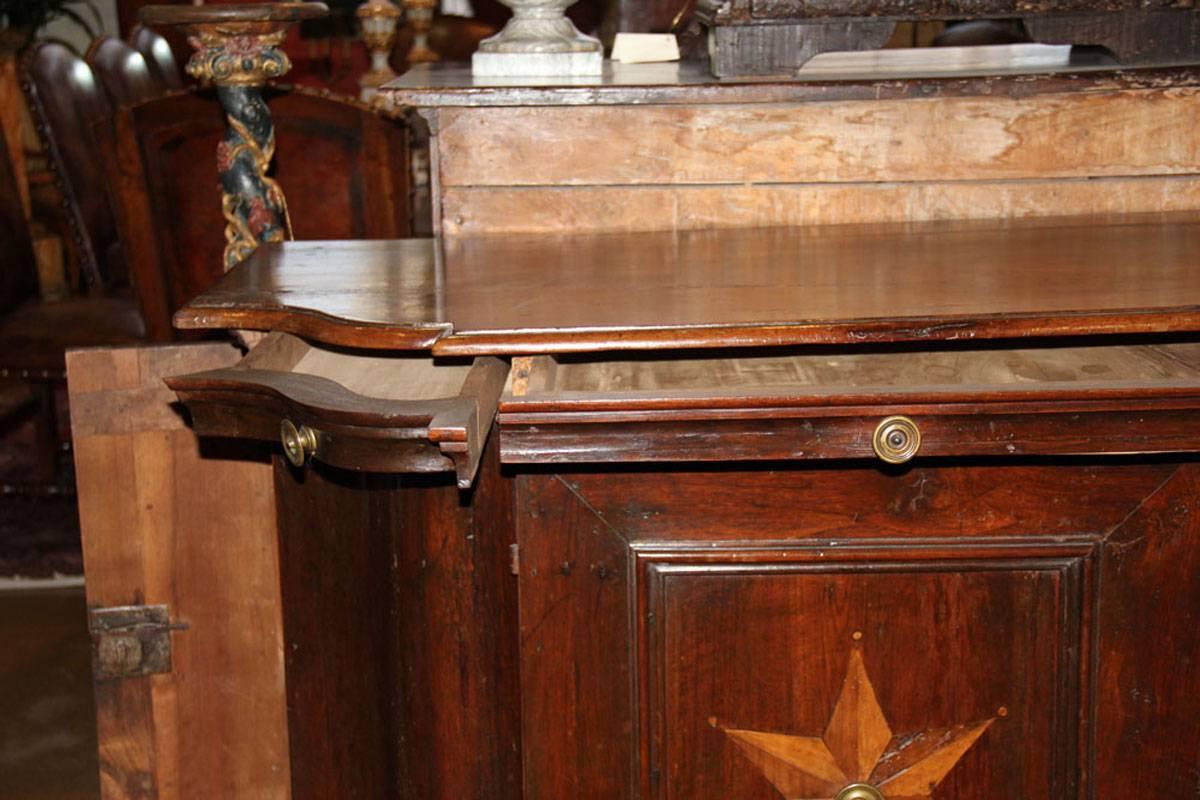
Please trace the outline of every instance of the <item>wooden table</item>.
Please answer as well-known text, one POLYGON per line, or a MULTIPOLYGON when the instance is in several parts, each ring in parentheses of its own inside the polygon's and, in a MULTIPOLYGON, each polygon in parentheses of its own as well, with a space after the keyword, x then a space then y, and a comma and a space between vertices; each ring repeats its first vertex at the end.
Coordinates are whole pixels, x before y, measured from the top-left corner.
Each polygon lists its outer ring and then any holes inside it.
MULTIPOLYGON (((835 800, 1182 796, 1194 791, 1200 705, 1200 432, 1200 218, 1186 192, 1155 212, 1138 206, 1190 182, 1195 149, 1178 126, 1196 107, 1193 87, 1146 90, 1141 78, 1109 76, 1014 103, 977 99, 1043 131, 1030 109, 1087 107, 1157 132, 1139 148, 1107 127, 1090 149, 1036 166, 1050 139, 1025 135, 1004 154, 964 142, 961 182, 1000 170, 976 195, 1025 190, 1029 172, 1045 170, 1042 215, 797 227, 730 224, 705 229, 484 232, 406 241, 284 244, 264 247, 178 314, 180 328, 266 332, 247 355, 226 344, 72 354, 69 370, 93 624, 103 675, 97 690, 107 796, 323 798, 817 798, 835 800), (1077 186, 1137 186, 1122 214, 1079 214, 1077 186), (1168 177, 1148 165, 1170 157, 1178 172, 1168 177)), ((436 150, 488 118, 466 88, 434 108, 436 150)), ((558 118, 602 106, 554 105, 547 95, 492 107, 494 122, 558 118)), ((683 158, 702 108, 631 102, 624 110, 638 120, 685 109, 671 152, 683 158)), ((443 216, 450 203, 448 178, 508 168, 479 154, 434 167, 443 216)), ((629 145, 629 195, 637 193, 664 138, 629 145)), ((726 112, 747 119, 805 99, 748 102, 746 92, 789 90, 744 85, 726 112)), ((913 117, 897 113, 873 135, 901 149, 915 145, 913 117)), ((714 198, 748 164, 733 157, 706 173, 714 198)), ((851 104, 877 102, 864 85, 834 108, 855 131, 851 104)), ((573 194, 547 156, 539 190, 573 194)), ((500 180, 459 189, 475 198, 501 191, 500 180)), ((962 100, 952 91, 931 101, 944 111, 962 100)), ((702 85, 710 100, 732 89, 702 85)))

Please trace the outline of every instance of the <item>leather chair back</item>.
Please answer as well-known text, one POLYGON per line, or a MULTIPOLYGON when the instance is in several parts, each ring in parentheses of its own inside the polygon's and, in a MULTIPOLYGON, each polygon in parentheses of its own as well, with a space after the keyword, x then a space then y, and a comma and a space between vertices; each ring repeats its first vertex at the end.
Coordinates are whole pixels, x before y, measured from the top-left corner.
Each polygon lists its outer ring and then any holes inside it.
MULTIPOLYGON (((169 320, 176 309, 214 283, 223 273, 224 228, 215 153, 225 129, 225 118, 211 90, 170 94, 117 112, 113 131, 116 154, 109 171, 131 275, 151 337, 159 341, 173 336, 169 320)), ((266 94, 276 127, 276 155, 273 174, 285 192, 296 239, 385 239, 411 235, 408 126, 359 103, 300 88, 275 87, 266 94)))
POLYGON ((129 44, 142 55, 151 73, 155 74, 160 83, 169 91, 176 91, 184 88, 183 74, 167 39, 151 28, 138 24, 130 31, 129 44))
POLYGON ((120 39, 110 36, 103 36, 95 39, 89 48, 85 58, 107 93, 114 107, 134 105, 166 94, 167 88, 156 72, 152 71, 142 54, 120 39))
POLYGON ((22 83, 34 121, 45 148, 64 200, 72 248, 76 257, 83 282, 94 288, 105 287, 123 273, 116 228, 105 177, 105 162, 110 160, 101 150, 93 126, 111 124, 112 108, 109 99, 90 66, 64 45, 56 42, 38 42, 28 49, 22 61, 22 83))

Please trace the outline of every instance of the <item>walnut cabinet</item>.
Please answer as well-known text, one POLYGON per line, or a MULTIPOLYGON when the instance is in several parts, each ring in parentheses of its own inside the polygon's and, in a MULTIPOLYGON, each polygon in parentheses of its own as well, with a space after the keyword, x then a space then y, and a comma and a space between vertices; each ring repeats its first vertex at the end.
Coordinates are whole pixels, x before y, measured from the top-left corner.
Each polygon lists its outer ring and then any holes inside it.
MULTIPOLYGON (((1125 135, 1074 160, 1037 165, 1039 117, 1012 123, 1029 135, 985 159, 977 138, 951 154, 973 178, 868 184, 831 165, 825 189, 796 173, 797 190, 985 198, 979 218, 770 228, 731 218, 724 225, 470 233, 478 217, 450 209, 557 195, 586 205, 613 191, 720 197, 733 172, 647 187, 655 147, 686 161, 696 139, 646 140, 625 161, 594 164, 606 185, 567 186, 547 156, 538 188, 502 188, 510 164, 452 150, 482 91, 463 89, 436 136, 435 193, 446 235, 430 240, 265 246, 175 317, 180 329, 265 332, 248 350, 224 342, 71 354, 71 401, 97 662, 105 798, 757 800, 991 800, 1025 798, 1109 800, 1194 794, 1200 738, 1200 235, 1182 119, 1196 110, 1190 83, 1161 92, 1127 74, 1053 99, 1030 88, 1043 111, 1086 102, 1160 132, 1135 153, 1125 135), (1061 215, 991 213, 1031 185, 1030 169, 1060 189, 1061 215), (1097 214, 1070 205, 1108 189, 1125 197, 1097 214), (453 176, 494 174, 494 184, 468 186, 453 176), (1149 162, 1175 157, 1173 178, 1149 162), (1139 207, 1169 195, 1173 208, 1139 207)), ((601 125, 613 108, 545 105, 532 87, 494 120, 593 112, 601 125)), ((685 115, 689 126, 714 109, 630 101, 629 114, 685 115)), ((920 116, 873 124, 902 126, 886 147, 922 147, 904 126, 920 116)), ((770 114, 781 87, 758 108, 729 104, 721 113, 770 114)), ((762 200, 786 187, 750 182, 739 189, 762 200)), ((679 83, 679 96, 731 91, 679 83)), ((975 107, 1013 111, 994 94, 975 107)), ((943 85, 953 105, 972 87, 943 85)))

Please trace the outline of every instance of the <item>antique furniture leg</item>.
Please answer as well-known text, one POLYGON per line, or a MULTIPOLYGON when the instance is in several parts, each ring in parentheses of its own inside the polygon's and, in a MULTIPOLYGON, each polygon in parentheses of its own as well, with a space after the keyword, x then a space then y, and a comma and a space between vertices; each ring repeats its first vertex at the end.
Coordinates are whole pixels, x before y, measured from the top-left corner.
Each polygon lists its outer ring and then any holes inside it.
POLYGON ((290 24, 325 14, 327 9, 322 3, 296 2, 212 7, 148 6, 141 13, 141 20, 148 25, 182 25, 196 51, 186 67, 189 75, 214 84, 230 125, 218 149, 223 214, 226 219, 224 265, 227 270, 244 260, 260 243, 281 242, 292 234, 283 190, 267 173, 275 148, 273 122, 261 92, 269 79, 281 77, 290 69, 290 60, 280 48, 290 24))

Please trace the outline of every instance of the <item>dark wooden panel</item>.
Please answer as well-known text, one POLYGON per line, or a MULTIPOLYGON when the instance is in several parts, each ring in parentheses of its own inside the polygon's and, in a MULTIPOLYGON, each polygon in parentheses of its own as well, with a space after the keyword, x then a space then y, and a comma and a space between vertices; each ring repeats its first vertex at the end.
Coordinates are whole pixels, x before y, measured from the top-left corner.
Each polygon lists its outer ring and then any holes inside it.
POLYGON ((629 589, 633 575, 630 555, 625 540, 581 503, 566 483, 552 476, 518 478, 518 541, 520 549, 521 699, 524 740, 524 800, 556 800, 569 797, 616 799, 630 797, 634 773, 636 719, 634 714, 629 589))
POLYGON ((1131 797, 1185 795, 1196 790, 1196 722, 1200 714, 1200 562, 1200 470, 1190 462, 1144 496, 1144 501, 1116 528, 1103 549, 1098 648, 1100 678, 1096 698, 1098 727, 1094 762, 1096 797, 1106 800, 1131 797))
POLYGON ((530 420, 523 415, 502 415, 503 456, 506 463, 576 463, 716 461, 721 462, 794 459, 876 459, 872 434, 892 415, 906 415, 920 430, 920 446, 915 458, 990 456, 1184 453, 1200 451, 1199 409, 1193 400, 1174 408, 1169 400, 1161 408, 1145 401, 1131 403, 1128 409, 1082 403, 1056 408, 1053 404, 1030 403, 1027 409, 979 404, 950 407, 884 405, 846 409, 831 417, 819 408, 808 414, 779 409, 693 415, 688 422, 669 412, 657 419, 653 412, 605 420, 567 413, 530 420))
POLYGON ((1056 535, 1102 535, 1114 529, 1175 470, 1172 465, 1111 463, 1088 465, 1014 465, 947 468, 917 467, 905 470, 800 466, 755 470, 683 469, 654 473, 620 470, 572 473, 562 476, 572 494, 597 520, 632 542, 712 541, 771 542, 812 539, 829 543, 854 539, 902 540, 973 535, 1018 543, 1024 537, 1052 532, 1056 535))
POLYGON ((899 226, 842 226, 547 237, 463 237, 436 241, 267 245, 176 316, 179 327, 279 329, 337 344, 372 348, 429 347, 446 356, 630 349, 953 340, 1032 336, 1195 330, 1200 327, 1200 277, 1192 255, 1200 249, 1200 226, 1191 215, 1139 217, 899 226))
MULTIPOLYGON (((1098 544, 1176 471, 1176 465, 960 467, 899 473, 862 469, 531 474, 518 479, 518 537, 521 545, 522 675, 528 797, 775 797, 723 728, 822 737, 855 651, 859 651, 891 732, 876 781, 885 779, 907 745, 964 733, 963 727, 989 722, 987 737, 953 756, 946 769, 935 797, 1074 796, 1089 786, 1088 751, 1095 731, 1089 698, 1093 679, 1091 564, 1098 544), (896 737, 927 732, 937 734, 912 740, 896 737)), ((1106 647, 1096 657, 1120 663, 1119 655, 1106 647)), ((1173 624, 1186 624, 1188 611, 1170 612, 1173 624)), ((833 797, 796 791, 788 797, 833 797)))
POLYGON ((646 599, 637 616, 647 630, 643 637, 644 735, 649 736, 648 797, 670 798, 770 797, 772 784, 785 797, 830 797, 856 781, 877 785, 890 797, 928 797, 982 800, 999 797, 1077 797, 1082 618, 1084 614, 1083 562, 1077 559, 1034 560, 1035 546, 1016 562, 965 561, 921 566, 894 559, 885 551, 854 567, 838 564, 836 551, 803 568, 776 554, 691 554, 695 563, 678 563, 681 557, 641 554, 646 599), (787 764, 777 757, 797 747, 787 764))
POLYGON ((519 798, 520 729, 517 678, 516 578, 510 572, 512 484, 501 477, 493 448, 485 462, 486 475, 470 495, 460 494, 450 479, 400 479, 315 469, 298 474, 280 461, 275 468, 279 508, 293 796, 298 800, 337 797, 386 798, 519 798))

